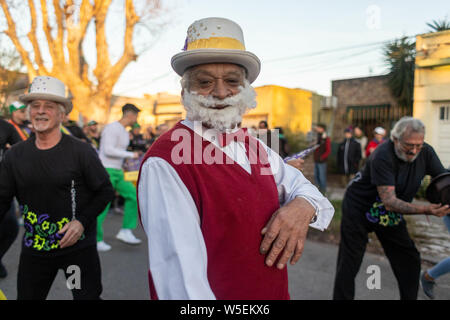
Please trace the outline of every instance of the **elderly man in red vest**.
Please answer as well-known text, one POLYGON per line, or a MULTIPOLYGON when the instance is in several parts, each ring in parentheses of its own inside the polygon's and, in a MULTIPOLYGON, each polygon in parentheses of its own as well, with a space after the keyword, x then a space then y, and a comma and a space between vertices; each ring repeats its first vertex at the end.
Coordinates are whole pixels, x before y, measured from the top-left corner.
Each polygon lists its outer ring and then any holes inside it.
POLYGON ((244 113, 249 109, 256 107, 255 90, 249 85, 259 76, 260 60, 252 53, 245 50, 242 31, 237 23, 221 18, 207 18, 195 22, 189 27, 184 51, 172 57, 172 67, 182 78, 182 101, 187 113, 186 119, 178 123, 151 146, 141 166, 138 184, 138 199, 141 222, 148 236, 150 293, 152 299, 289 299, 286 263, 296 264, 302 253, 309 225, 321 230, 326 229, 334 213, 332 205, 297 169, 284 163, 277 153, 239 127, 244 113))

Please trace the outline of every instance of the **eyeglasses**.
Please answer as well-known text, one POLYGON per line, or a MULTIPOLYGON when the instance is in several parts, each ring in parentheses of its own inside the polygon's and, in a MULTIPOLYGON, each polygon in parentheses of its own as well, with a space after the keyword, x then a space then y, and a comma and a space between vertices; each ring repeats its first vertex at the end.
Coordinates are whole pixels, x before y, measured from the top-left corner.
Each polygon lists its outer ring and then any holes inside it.
POLYGON ((422 144, 413 144, 405 143, 399 140, 400 144, 407 150, 412 150, 414 149, 421 150, 423 146, 423 142, 422 144))

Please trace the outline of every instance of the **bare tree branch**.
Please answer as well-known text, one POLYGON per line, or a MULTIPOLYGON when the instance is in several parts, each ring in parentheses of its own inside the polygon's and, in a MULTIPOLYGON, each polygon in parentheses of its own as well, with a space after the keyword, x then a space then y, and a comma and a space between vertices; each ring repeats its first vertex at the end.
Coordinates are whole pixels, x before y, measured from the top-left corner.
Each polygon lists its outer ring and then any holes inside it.
POLYGON ((73 2, 69 1, 65 9, 65 18, 67 29, 67 46, 69 57, 69 64, 72 71, 76 73, 75 76, 80 76, 83 83, 90 88, 92 84, 88 77, 88 66, 84 57, 82 49, 82 42, 86 33, 87 27, 92 19, 94 13, 94 9, 89 0, 83 0, 79 8, 78 17, 75 17, 76 11, 75 13, 73 2), (74 23, 76 19, 79 23, 74 23))
POLYGON ((111 64, 109 56, 107 39, 106 38, 106 18, 109 7, 111 3, 111 0, 103 0, 95 2, 95 18, 96 40, 97 59, 96 63, 96 67, 94 70, 94 74, 98 81, 100 86, 104 79, 108 78, 108 72, 111 67, 111 64))
POLYGON ((20 42, 17 35, 15 25, 5 0, 1 0, 0 3, 6 18, 8 26, 8 28, 5 32, 9 37, 13 43, 17 50, 21 56, 24 63, 29 71, 30 75, 36 75, 37 73, 30 58, 28 52, 24 48, 20 42))
POLYGON ((37 64, 39 74, 46 75, 48 74, 48 70, 45 67, 42 57, 41 52, 37 38, 37 22, 36 9, 33 0, 28 0, 29 7, 31 19, 31 28, 27 36, 33 46, 34 56, 35 63, 37 64))
POLYGON ((62 67, 65 63, 64 44, 64 35, 65 27, 63 13, 59 3, 59 0, 53 0, 53 5, 55 13, 56 21, 56 25, 57 35, 55 41, 56 47, 56 51, 58 58, 58 67, 62 67))
POLYGON ((134 28, 138 21, 140 17, 136 13, 134 7, 133 0, 126 0, 125 8, 126 20, 126 26, 124 40, 124 46, 123 53, 121 57, 112 68, 111 76, 114 80, 114 84, 118 79, 120 75, 129 62, 134 61, 138 58, 134 50, 133 41, 133 36, 134 28))
MULTIPOLYGON (((117 41, 118 37, 114 35, 107 42, 106 22, 115 24, 119 22, 108 19, 113 0, 39 0, 41 13, 35 0, 22 1, 8 0, 0 0, 1 7, 5 15, 8 27, 5 33, 11 40, 28 71, 29 80, 40 74, 47 74, 61 79, 67 86, 73 95, 74 110, 71 116, 76 117, 80 113, 98 121, 103 121, 107 120, 113 88, 123 71, 130 62, 136 60, 139 55, 135 52, 140 49, 134 46, 133 37, 140 23, 148 27, 146 34, 154 41, 162 27, 160 16, 163 11, 161 7, 162 0, 130 0, 120 1, 125 6, 116 13, 125 17, 125 21, 123 41, 123 51, 117 61, 112 64, 109 52, 111 41, 117 41), (94 22, 95 34, 96 55, 97 61, 95 67, 90 67, 83 53, 83 44, 91 22, 94 22), (11 12, 16 16, 15 9, 27 6, 32 20, 30 30, 22 31, 19 26, 28 25, 16 23, 12 17, 11 12), (44 33, 51 59, 45 61, 44 47, 38 38, 41 31, 38 21, 42 17, 42 29, 44 33), (22 45, 25 35, 31 44, 34 55, 22 45), (51 60, 52 68, 45 66, 51 60), (96 80, 90 79, 93 74, 96 80)), ((151 42, 140 39, 144 44, 151 42)))
POLYGON ((51 34, 52 30, 52 28, 49 21, 48 9, 46 0, 40 0, 41 6, 42 18, 43 24, 43 28, 46 38, 48 45, 49 51, 52 58, 52 69, 51 73, 54 74, 54 73, 57 69, 58 61, 58 55, 57 50, 54 39, 53 38, 51 34))

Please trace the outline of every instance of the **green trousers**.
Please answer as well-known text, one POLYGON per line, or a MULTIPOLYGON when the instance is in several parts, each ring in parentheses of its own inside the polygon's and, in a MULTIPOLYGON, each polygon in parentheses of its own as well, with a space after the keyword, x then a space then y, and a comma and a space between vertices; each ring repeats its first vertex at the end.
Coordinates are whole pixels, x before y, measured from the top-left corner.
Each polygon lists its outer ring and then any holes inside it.
MULTIPOLYGON (((122 170, 110 168, 105 168, 109 175, 111 183, 113 187, 125 200, 124 205, 123 229, 135 229, 137 226, 138 215, 137 208, 136 187, 130 182, 124 180, 124 173, 122 170)), ((103 240, 103 223, 109 210, 111 203, 109 203, 106 207, 104 211, 98 216, 97 221, 97 240, 98 242, 103 240)))

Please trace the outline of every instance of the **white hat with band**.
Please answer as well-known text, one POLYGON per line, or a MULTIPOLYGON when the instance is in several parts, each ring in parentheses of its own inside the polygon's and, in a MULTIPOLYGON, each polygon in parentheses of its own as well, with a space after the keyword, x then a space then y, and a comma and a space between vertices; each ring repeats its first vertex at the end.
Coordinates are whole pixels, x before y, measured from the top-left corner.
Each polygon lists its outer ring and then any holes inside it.
POLYGON ((24 103, 28 103, 34 100, 48 100, 60 103, 64 106, 67 114, 72 110, 72 103, 70 99, 66 97, 65 93, 65 86, 63 82, 56 78, 48 76, 36 76, 33 80, 29 88, 28 93, 19 96, 19 100, 24 103))
POLYGON ((247 77, 250 83, 256 80, 261 68, 261 63, 258 57, 254 54, 246 50, 242 30, 239 25, 229 19, 213 17, 199 20, 194 22, 188 29, 183 52, 179 53, 172 57, 171 64, 176 73, 177 72, 181 77, 187 69, 196 65, 212 63, 230 63, 239 65, 245 68, 247 72, 247 77))

